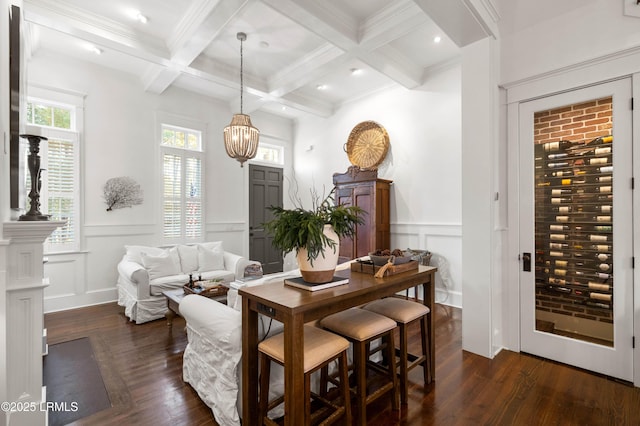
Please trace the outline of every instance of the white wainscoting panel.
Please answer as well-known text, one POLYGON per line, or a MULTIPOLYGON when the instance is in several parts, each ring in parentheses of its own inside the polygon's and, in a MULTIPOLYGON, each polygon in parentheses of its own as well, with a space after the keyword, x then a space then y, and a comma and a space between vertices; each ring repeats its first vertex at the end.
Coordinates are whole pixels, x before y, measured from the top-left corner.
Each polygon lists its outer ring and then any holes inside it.
POLYGON ((439 268, 436 274, 436 302, 457 307, 462 307, 462 295, 461 288, 462 278, 461 274, 462 266, 462 229, 460 224, 444 224, 400 223, 391 225, 391 249, 408 249, 406 248, 429 250, 432 254, 431 265, 439 268))

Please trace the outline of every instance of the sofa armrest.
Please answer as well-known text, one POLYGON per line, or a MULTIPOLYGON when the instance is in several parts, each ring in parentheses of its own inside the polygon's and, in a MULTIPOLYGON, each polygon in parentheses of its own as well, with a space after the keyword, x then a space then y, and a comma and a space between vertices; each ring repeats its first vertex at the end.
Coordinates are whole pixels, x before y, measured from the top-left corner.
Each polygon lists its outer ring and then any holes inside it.
POLYGON ((140 300, 148 299, 150 297, 149 280, 149 275, 147 270, 141 265, 135 262, 123 258, 118 264, 117 267, 120 279, 136 287, 137 291, 137 299, 140 300))
POLYGON ((253 264, 259 264, 259 262, 246 259, 245 257, 232 253, 225 251, 224 254, 224 260, 225 270, 234 272, 235 279, 240 279, 244 277, 244 272, 246 267, 253 264))
POLYGON ((195 330, 210 341, 215 342, 216 346, 225 351, 233 353, 241 351, 241 333, 242 317, 241 313, 225 305, 208 298, 197 295, 186 295, 179 304, 180 315, 184 317, 189 327, 195 330))

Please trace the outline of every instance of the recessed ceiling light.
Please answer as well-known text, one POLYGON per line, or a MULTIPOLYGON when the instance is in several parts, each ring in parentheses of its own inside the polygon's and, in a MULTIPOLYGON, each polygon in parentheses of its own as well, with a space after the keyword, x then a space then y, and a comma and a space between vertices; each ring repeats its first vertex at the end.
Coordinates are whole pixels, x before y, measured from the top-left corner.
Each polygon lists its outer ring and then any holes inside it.
POLYGON ((99 55, 103 53, 103 50, 94 45, 90 44, 87 44, 85 47, 87 50, 95 54, 99 55))
POLYGON ((362 70, 358 68, 351 68, 350 70, 351 74, 355 76, 358 75, 362 74, 362 70))
POLYGON ((327 86, 323 84, 320 84, 316 86, 316 89, 319 90, 324 90, 328 87, 327 86))
POLYGON ((441 37, 439 36, 435 36, 433 40, 435 44, 436 43, 439 43, 441 41, 441 37))
POLYGON ((141 23, 145 24, 148 22, 148 18, 144 15, 139 10, 135 9, 129 9, 125 12, 130 18, 135 20, 141 23))

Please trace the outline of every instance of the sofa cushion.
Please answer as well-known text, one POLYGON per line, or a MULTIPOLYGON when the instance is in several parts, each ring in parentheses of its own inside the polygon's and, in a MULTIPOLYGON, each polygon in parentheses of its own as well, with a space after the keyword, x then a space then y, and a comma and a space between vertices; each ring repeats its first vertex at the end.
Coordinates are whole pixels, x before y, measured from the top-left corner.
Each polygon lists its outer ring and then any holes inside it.
POLYGON ((134 245, 125 245, 126 253, 127 260, 143 265, 142 259, 141 255, 143 252, 149 255, 155 256, 160 255, 165 252, 165 249, 154 247, 134 245))
POLYGON ((214 241, 212 242, 206 242, 198 243, 197 245, 211 250, 212 249, 218 249, 218 248, 223 251, 224 251, 222 241, 214 241))
POLYGON ((149 287, 149 291, 152 296, 161 296, 163 291, 174 290, 178 288, 182 288, 183 285, 188 284, 189 280, 188 275, 184 274, 179 274, 177 275, 167 276, 154 279, 150 281, 149 287))
POLYGON ((198 245, 198 271, 207 271, 224 270, 224 253, 223 249, 221 245, 219 247, 213 246, 209 248, 203 244, 198 245))
POLYGON ((198 270, 198 246, 194 245, 178 245, 177 247, 180 259, 181 271, 187 274, 192 273, 198 270))
POLYGON ((180 273, 180 262, 177 249, 175 247, 164 251, 164 253, 157 255, 152 255, 145 252, 141 252, 142 264, 149 273, 150 280, 152 280, 163 277, 175 275, 180 273))

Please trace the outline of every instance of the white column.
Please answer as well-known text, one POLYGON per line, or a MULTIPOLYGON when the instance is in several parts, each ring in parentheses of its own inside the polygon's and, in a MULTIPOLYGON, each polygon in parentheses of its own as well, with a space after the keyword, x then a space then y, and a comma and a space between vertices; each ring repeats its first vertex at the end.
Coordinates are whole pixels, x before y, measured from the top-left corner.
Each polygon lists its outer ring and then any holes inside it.
POLYGON ((42 404, 45 400, 42 378, 43 332, 43 292, 46 285, 43 275, 43 241, 57 228, 65 222, 41 221, 34 222, 5 222, 3 226, 3 235, 5 239, 0 247, 0 270, 6 269, 6 283, 2 297, 5 301, 6 325, 6 401, 17 407, 28 405, 29 410, 7 412, 4 424, 14 426, 23 425, 28 426, 47 425, 46 407, 42 404))
POLYGON ((498 138, 498 103, 499 97, 496 52, 497 42, 490 37, 464 47, 462 51, 462 273, 462 331, 463 349, 490 358, 499 350, 501 337, 500 294, 501 287, 499 270, 501 254, 495 213, 497 206, 496 168, 500 166, 497 156, 498 138))

